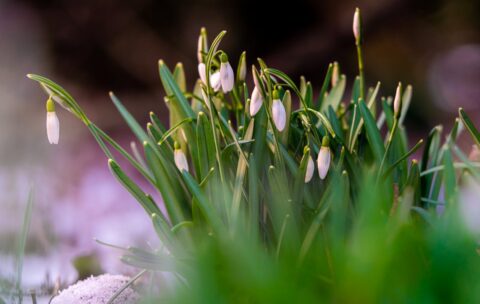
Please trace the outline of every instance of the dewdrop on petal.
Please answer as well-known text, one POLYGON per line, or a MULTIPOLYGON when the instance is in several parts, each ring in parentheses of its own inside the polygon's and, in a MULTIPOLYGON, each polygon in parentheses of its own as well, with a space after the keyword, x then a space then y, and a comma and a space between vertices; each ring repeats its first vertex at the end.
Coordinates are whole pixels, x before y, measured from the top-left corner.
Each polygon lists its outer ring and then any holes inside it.
POLYGON ((278 90, 274 90, 272 95, 273 99, 272 108, 272 117, 276 128, 280 132, 284 130, 286 122, 286 112, 283 104, 279 98, 278 90))
POLYGON ((254 87, 254 89, 251 96, 250 107, 250 114, 252 117, 256 115, 260 109, 263 103, 263 99, 259 90, 257 87, 254 87))
POLYGON ((305 183, 309 183, 312 178, 314 173, 314 166, 315 168, 314 162, 310 154, 308 157, 308 161, 306 170, 305 179, 305 183))
POLYGON ((188 163, 186 157, 184 153, 181 149, 179 144, 176 141, 174 144, 175 151, 174 149, 174 160, 177 167, 181 172, 184 171, 189 171, 188 163))
POLYGON ((56 114, 55 109, 55 105, 54 101, 50 98, 49 98, 46 103, 47 116, 46 117, 46 123, 47 137, 50 144, 58 144, 59 138, 59 120, 56 114))
POLYGON ((323 180, 326 176, 328 172, 330 166, 331 158, 331 152, 329 146, 329 140, 328 136, 324 136, 322 140, 322 146, 320 149, 317 160, 317 165, 319 173, 319 177, 323 180))
POLYGON ((394 108, 394 113, 395 117, 398 117, 399 111, 400 113, 401 103, 401 83, 399 83, 396 90, 396 94, 395 95, 393 104, 394 108))
POLYGON ((234 84, 234 73, 232 68, 228 61, 228 56, 224 53, 223 52, 220 56, 221 63, 220 68, 220 78, 222 89, 224 93, 230 92, 233 88, 234 84))

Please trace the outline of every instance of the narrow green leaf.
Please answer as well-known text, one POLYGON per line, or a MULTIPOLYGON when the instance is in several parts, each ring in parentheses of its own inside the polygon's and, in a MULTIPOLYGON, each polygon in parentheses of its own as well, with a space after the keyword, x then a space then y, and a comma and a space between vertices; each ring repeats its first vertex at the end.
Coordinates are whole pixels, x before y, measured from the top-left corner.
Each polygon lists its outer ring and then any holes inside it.
POLYGON ((339 105, 341 101, 345 90, 346 84, 346 77, 345 75, 341 75, 336 85, 332 89, 327 96, 322 104, 320 112, 324 113, 328 108, 328 106, 332 106, 335 111, 337 110, 339 105))
MULTIPOLYGON (((181 195, 182 191, 178 184, 174 185, 172 180, 176 178, 176 174, 165 165, 169 161, 171 165, 172 160, 160 159, 158 154, 154 152, 153 148, 146 142, 144 142, 144 147, 147 163, 152 170, 156 183, 155 182, 156 187, 160 192, 169 216, 169 217, 174 225, 186 219, 182 209, 187 208, 181 201, 182 197, 181 195)), ((157 211, 153 211, 149 214, 156 213, 160 213, 157 211)))
POLYGON ((183 64, 179 62, 179 63, 176 64, 173 74, 173 77, 178 87, 181 91, 181 92, 185 92, 186 90, 186 81, 185 72, 183 66, 183 64))
POLYGON ((187 118, 194 118, 195 114, 189 104, 186 98, 178 86, 173 77, 173 76, 168 68, 161 59, 159 62, 159 72, 162 83, 167 94, 167 96, 173 95, 176 97, 170 100, 171 105, 175 107, 178 112, 181 116, 182 119, 187 118))
POLYGON ((335 132, 330 122, 325 115, 318 111, 312 109, 308 109, 309 112, 311 112, 317 116, 322 124, 327 130, 331 135, 334 139, 336 136, 335 132))
POLYGON ((110 169, 112 173, 117 179, 132 195, 141 205, 149 215, 155 213, 160 214, 161 212, 157 205, 154 204, 150 201, 145 193, 127 176, 114 160, 109 159, 108 164, 110 169))
POLYGON ((182 171, 182 175, 189 190, 196 199, 198 203, 198 206, 207 221, 215 230, 219 231, 222 226, 221 220, 216 211, 213 207, 211 203, 200 188, 196 181, 193 178, 187 171, 182 171))
POLYGON ((384 147, 380 132, 377 127, 374 119, 372 115, 364 101, 360 99, 359 106, 359 110, 362 117, 364 121, 367 137, 371 148, 377 161, 381 162, 385 152, 385 147, 384 147))
POLYGON ((148 141, 148 142, 152 143, 151 139, 150 138, 140 125, 135 119, 128 111, 114 94, 115 93, 111 92, 109 94, 111 99, 118 110, 131 129, 137 137, 138 138, 140 142, 148 141))
POLYGON ((331 79, 333 71, 333 65, 334 64, 330 63, 327 70, 321 89, 319 93, 317 105, 316 109, 319 110, 320 110, 323 104, 325 97, 325 95, 330 84, 331 79))
POLYGON ((471 135, 474 141, 480 149, 480 134, 476 127, 475 127, 473 123, 469 117, 463 109, 464 108, 460 108, 459 111, 459 115, 464 125, 471 135))

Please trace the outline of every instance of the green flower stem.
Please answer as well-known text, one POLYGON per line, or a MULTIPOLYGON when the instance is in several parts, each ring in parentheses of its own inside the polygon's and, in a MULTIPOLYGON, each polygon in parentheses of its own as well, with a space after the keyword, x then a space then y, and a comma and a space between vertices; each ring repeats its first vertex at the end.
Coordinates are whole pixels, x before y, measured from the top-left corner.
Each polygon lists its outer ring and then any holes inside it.
POLYGON ((365 100, 365 86, 364 67, 363 58, 361 45, 360 43, 356 43, 357 55, 358 59, 358 63, 360 82, 360 97, 365 100))

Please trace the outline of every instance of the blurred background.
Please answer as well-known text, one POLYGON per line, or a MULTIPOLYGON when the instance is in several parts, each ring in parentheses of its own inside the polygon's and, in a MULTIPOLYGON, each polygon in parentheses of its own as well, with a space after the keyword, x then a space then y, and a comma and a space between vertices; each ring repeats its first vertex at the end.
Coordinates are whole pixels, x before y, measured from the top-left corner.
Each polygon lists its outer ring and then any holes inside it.
POLYGON ((382 83, 381 95, 393 95, 397 82, 413 85, 413 99, 406 124, 413 133, 411 141, 426 136, 434 125, 441 123, 448 129, 457 113, 458 106, 463 106, 478 125, 480 118, 480 0, 446 0, 332 1, 298 0, 288 4, 272 1, 237 0, 231 1, 209 0, 140 0, 132 1, 0 0, 0 192, 0 277, 13 276, 15 251, 29 189, 34 188, 34 208, 24 270, 25 286, 36 288, 46 281, 72 281, 79 276, 71 263, 78 255, 98 260, 101 271, 130 272, 117 259, 119 252, 95 243, 93 238, 123 246, 156 247, 149 219, 123 188, 110 176, 104 156, 82 124, 62 109, 57 111, 62 126, 59 146, 48 145, 45 132, 45 96, 38 85, 24 77, 28 73, 37 73, 53 79, 69 91, 83 107, 92 120, 127 147, 132 138, 108 97, 108 91, 113 90, 140 122, 146 122, 151 109, 168 122, 157 67, 157 59, 164 59, 171 68, 180 60, 186 68, 188 85, 192 87, 197 77, 196 47, 199 28, 205 25, 212 39, 222 29, 229 31, 222 44, 235 68, 239 54, 246 49, 249 65, 259 56, 271 66, 284 71, 297 80, 302 74, 318 89, 321 85, 328 63, 338 61, 350 84, 357 70, 355 49, 351 23, 355 6, 362 8, 365 32, 365 58, 367 82, 371 87, 379 79, 382 83))

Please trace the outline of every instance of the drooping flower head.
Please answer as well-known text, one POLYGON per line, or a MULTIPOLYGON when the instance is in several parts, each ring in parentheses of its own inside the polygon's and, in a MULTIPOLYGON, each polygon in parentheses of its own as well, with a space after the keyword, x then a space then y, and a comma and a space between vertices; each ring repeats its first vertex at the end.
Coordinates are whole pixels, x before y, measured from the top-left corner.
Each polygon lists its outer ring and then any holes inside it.
POLYGON ((220 56, 221 65, 220 66, 220 80, 222 89, 224 93, 228 93, 229 92, 233 89, 234 83, 234 73, 232 68, 229 62, 228 61, 228 57, 226 53, 222 53, 220 56))
POLYGON ((51 97, 47 100, 46 105, 46 112, 47 110, 46 123, 47 137, 50 144, 58 144, 59 138, 59 120, 56 114, 55 109, 55 103, 51 97))
POLYGON ((278 91, 275 89, 272 94, 273 101, 272 106, 272 118, 276 128, 280 132, 284 130, 286 123, 286 113, 285 108, 281 100, 280 99, 278 91))
POLYGON ((314 170, 314 166, 315 168, 314 162, 310 154, 308 156, 307 169, 306 167, 305 181, 304 179, 305 183, 311 182, 309 181, 313 178, 314 170))
POLYGON ((263 99, 259 89, 255 86, 251 96, 250 105, 250 114, 252 117, 256 115, 260 109, 263 103, 263 99))
POLYGON ((189 168, 187 160, 185 155, 180 146, 178 142, 175 142, 174 145, 174 160, 177 167, 181 172, 184 171, 189 171, 189 168))
POLYGON ((322 145, 319 152, 317 160, 317 164, 319 175, 319 177, 323 180, 326 176, 329 170, 331 159, 331 152, 329 146, 329 138, 328 136, 324 136, 322 140, 322 145))

